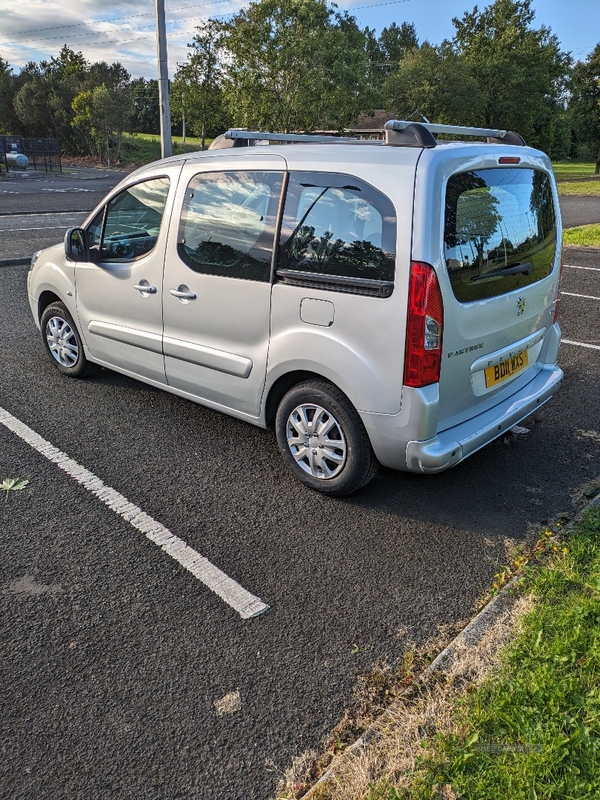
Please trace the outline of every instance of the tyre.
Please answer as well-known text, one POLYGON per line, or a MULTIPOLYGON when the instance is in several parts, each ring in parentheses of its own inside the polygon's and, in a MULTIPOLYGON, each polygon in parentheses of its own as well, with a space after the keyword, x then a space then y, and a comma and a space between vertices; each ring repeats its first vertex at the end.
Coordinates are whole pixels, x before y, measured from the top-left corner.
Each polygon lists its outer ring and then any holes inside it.
POLYGON ((348 495, 366 485, 377 472, 378 464, 362 421, 347 397, 336 387, 326 382, 314 380, 301 383, 289 390, 280 403, 275 420, 276 435, 280 451, 284 461, 297 479, 312 489, 331 496, 348 495))
POLYGON ((84 352, 83 343, 71 316, 63 303, 57 302, 46 307, 41 317, 40 324, 42 339, 45 349, 55 366, 61 373, 76 378, 82 378, 92 373, 97 367, 86 359, 84 352))

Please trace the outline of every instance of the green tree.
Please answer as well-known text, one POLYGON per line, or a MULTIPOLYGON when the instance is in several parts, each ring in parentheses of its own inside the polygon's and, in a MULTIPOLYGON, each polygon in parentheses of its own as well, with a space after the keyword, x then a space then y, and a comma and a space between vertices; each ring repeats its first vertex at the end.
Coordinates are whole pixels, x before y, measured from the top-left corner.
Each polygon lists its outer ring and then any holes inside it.
POLYGON ((368 62, 368 76, 372 87, 373 101, 373 107, 380 107, 384 106, 382 89, 388 76, 395 70, 408 52, 419 47, 415 24, 403 22, 399 27, 394 21, 389 27, 385 27, 377 38, 374 30, 367 28, 364 32, 366 39, 366 50, 368 62))
POLYGON ((86 73, 85 82, 86 87, 93 88, 97 86, 105 85, 111 91, 115 90, 117 91, 129 88, 130 84, 130 74, 120 62, 113 62, 111 65, 104 61, 92 63, 86 73))
POLYGON ((110 137, 116 137, 118 154, 120 150, 122 133, 129 126, 132 112, 129 72, 118 62, 110 64, 103 62, 89 63, 82 54, 64 44, 57 56, 37 64, 31 62, 22 70, 17 81, 19 87, 14 96, 13 109, 19 121, 20 134, 34 136, 50 136, 59 139, 63 150, 74 153, 84 151, 105 155, 109 139, 98 133, 104 130, 110 119, 110 137), (101 119, 94 124, 91 119, 85 124, 84 119, 93 107, 101 114, 101 119), (98 146, 99 136, 103 143, 98 146))
POLYGON ((382 89, 382 105, 400 118, 420 120, 424 117, 437 123, 472 125, 480 123, 484 105, 482 94, 469 66, 452 48, 447 42, 437 47, 426 42, 418 49, 412 49, 405 53, 398 65, 386 80, 382 89))
POLYGON ((573 127, 579 155, 587 155, 596 159, 595 173, 600 174, 600 42, 584 61, 576 63, 573 69, 570 88, 571 92, 569 107, 571 113, 573 127))
POLYGON ((257 0, 223 24, 222 43, 225 55, 224 90, 234 125, 284 131, 309 131, 317 129, 342 129, 369 103, 367 73, 366 35, 348 14, 338 12, 324 0, 257 0))
POLYGON ((130 85, 131 95, 131 107, 132 117, 130 125, 132 132, 152 133, 156 134, 160 133, 160 109, 158 83, 156 79, 147 80, 142 78, 132 80, 130 85))
POLYGON ((547 27, 533 28, 534 15, 532 0, 496 0, 493 4, 480 11, 477 6, 460 19, 452 19, 457 32, 453 41, 456 52, 469 67, 484 99, 482 122, 489 127, 517 130, 531 144, 552 150, 550 121, 564 95, 566 75, 570 61, 568 54, 561 52, 557 37, 547 27))
POLYGON ((122 134, 127 125, 128 119, 129 97, 128 86, 121 87, 121 90, 110 90, 103 84, 92 89, 83 91, 75 97, 72 103, 73 118, 72 123, 73 127, 80 132, 89 149, 90 153, 98 155, 101 159, 105 158, 109 166, 111 158, 110 149, 112 137, 116 138, 117 144, 117 158, 120 157, 122 134))
POLYGON ((14 109, 14 100, 18 87, 17 81, 9 63, 0 56, 0 134, 17 134, 19 126, 18 121, 14 109))
POLYGON ((410 50, 418 49, 419 45, 415 24, 403 22, 399 27, 394 21, 388 26, 383 28, 379 37, 379 44, 383 55, 387 62, 394 65, 398 64, 410 50))
POLYGON ((23 84, 15 96, 14 107, 24 135, 43 136, 52 136, 58 138, 66 150, 76 150, 77 146, 73 128, 71 124, 73 118, 72 101, 81 90, 87 75, 89 65, 81 53, 76 53, 65 44, 56 58, 52 58, 49 62, 42 61, 39 65, 30 64, 24 69, 23 84))
POLYGON ((196 28, 196 33, 191 43, 186 63, 178 66, 172 86, 171 97, 171 109, 174 122, 182 121, 184 112, 188 128, 201 138, 201 149, 205 148, 206 135, 215 135, 227 125, 222 85, 223 80, 221 36, 223 24, 217 20, 211 19, 196 28))

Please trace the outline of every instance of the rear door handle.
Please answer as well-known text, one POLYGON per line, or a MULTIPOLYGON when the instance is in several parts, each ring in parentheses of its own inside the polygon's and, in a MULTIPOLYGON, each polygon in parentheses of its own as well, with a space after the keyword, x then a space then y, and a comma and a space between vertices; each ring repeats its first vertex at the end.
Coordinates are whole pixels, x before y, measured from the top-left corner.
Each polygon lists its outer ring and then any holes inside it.
POLYGON ((196 299, 197 295, 193 292, 189 290, 188 286, 179 286, 178 289, 171 289, 170 294, 180 300, 191 300, 196 299))

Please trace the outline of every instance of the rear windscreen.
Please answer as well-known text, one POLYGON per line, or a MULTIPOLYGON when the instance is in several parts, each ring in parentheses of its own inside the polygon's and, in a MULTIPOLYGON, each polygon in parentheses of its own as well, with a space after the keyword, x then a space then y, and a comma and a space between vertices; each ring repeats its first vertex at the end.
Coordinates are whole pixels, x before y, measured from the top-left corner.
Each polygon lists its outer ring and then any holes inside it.
POLYGON ((455 174, 449 179, 446 191, 444 239, 446 264, 455 296, 461 303, 478 300, 517 290, 542 279, 550 273, 554 264, 556 247, 556 222, 551 183, 548 175, 542 171, 524 168, 493 168, 455 174))

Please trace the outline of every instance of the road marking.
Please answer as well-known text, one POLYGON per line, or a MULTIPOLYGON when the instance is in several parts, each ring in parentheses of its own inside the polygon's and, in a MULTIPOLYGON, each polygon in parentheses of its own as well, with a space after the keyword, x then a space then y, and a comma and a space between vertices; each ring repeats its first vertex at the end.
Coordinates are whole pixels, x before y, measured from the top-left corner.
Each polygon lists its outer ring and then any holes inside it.
POLYGON ((600 297, 581 294, 572 293, 562 291, 561 295, 577 297, 587 299, 598 300, 596 301, 600 300, 600 297))
POLYGON ((266 611, 270 607, 253 595, 174 534, 170 530, 148 515, 113 488, 105 484, 102 480, 72 459, 0 406, 0 423, 57 466, 116 513, 177 561, 240 615, 244 619, 252 618, 266 611))
POLYGON ((63 211, 41 212, 30 211, 26 212, 19 212, 15 213, 9 212, 3 212, 3 216, 19 217, 24 216, 40 216, 38 217, 50 216, 71 215, 78 212, 68 211, 63 211))
POLYGON ((34 227, 24 228, 5 228, 1 231, 5 233, 20 232, 24 232, 38 230, 64 230, 64 225, 57 226, 34 227))
POLYGON ((58 189, 52 188, 43 188, 40 190, 46 192, 59 193, 82 192, 93 192, 99 190, 93 189, 84 188, 76 187, 66 187, 58 189))
POLYGON ((565 339, 561 339, 561 343, 576 346, 593 349, 600 350, 600 346, 591 344, 583 343, 565 339))
POLYGON ((592 271, 600 271, 600 268, 588 267, 583 266, 569 265, 565 264, 564 267, 569 268, 576 269, 580 269, 592 271))

